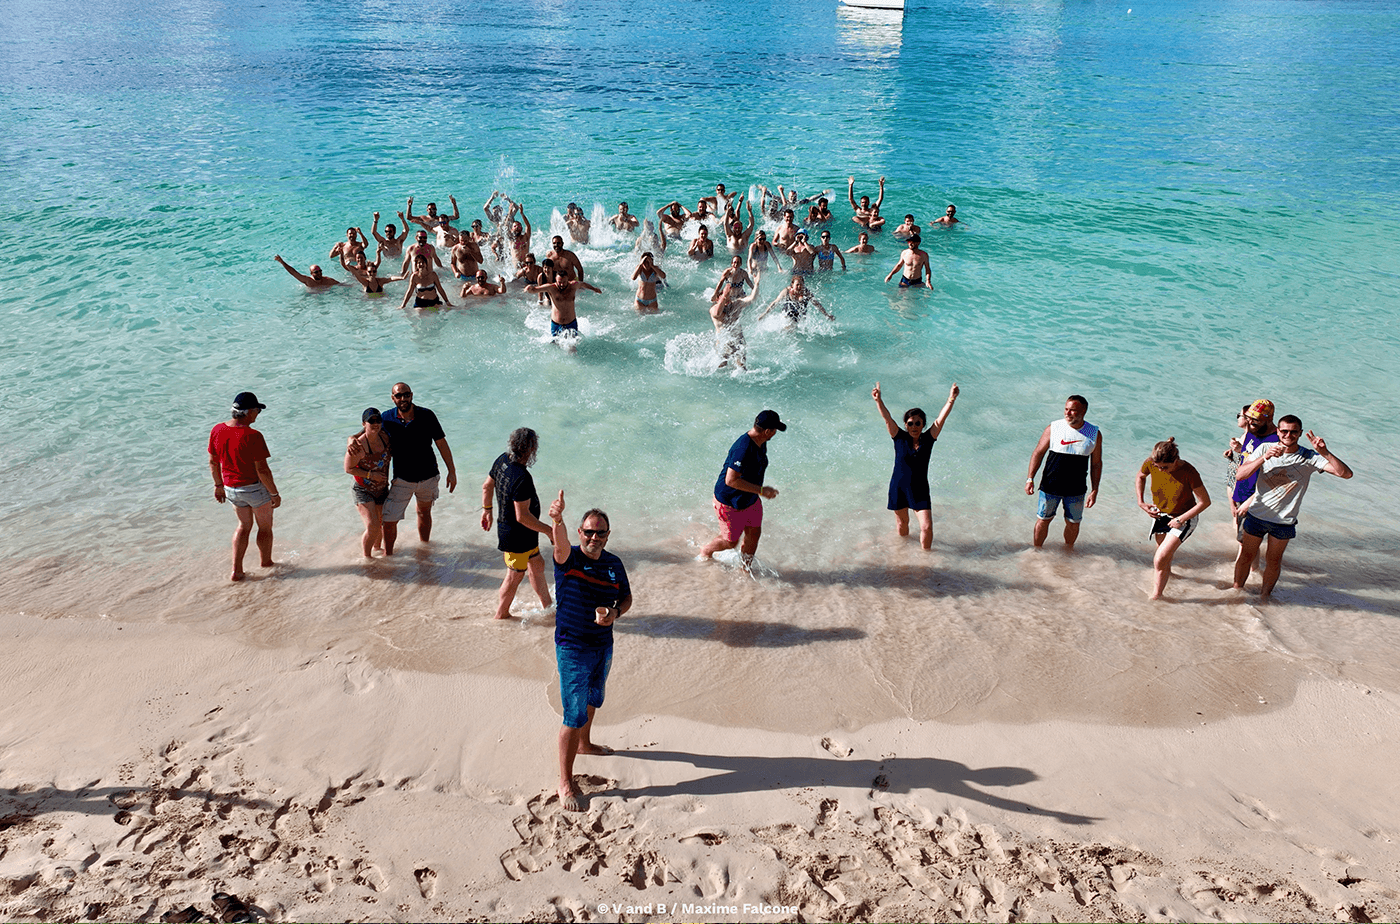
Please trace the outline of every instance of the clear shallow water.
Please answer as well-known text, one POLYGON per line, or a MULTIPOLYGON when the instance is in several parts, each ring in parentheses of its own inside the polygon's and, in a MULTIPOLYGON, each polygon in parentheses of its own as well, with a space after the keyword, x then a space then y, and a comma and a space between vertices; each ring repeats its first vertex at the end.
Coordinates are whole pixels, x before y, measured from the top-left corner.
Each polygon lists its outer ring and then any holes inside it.
MULTIPOLYGON (((13 268, 0 314, 13 444, 0 469, 21 491, 0 500, 0 598, 14 611, 186 620, 268 644, 339 643, 403 667, 549 672, 520 640, 472 621, 490 611, 500 560, 474 523, 478 481, 515 425, 542 433, 537 483, 617 517, 616 551, 635 564, 646 599, 627 645, 696 665, 693 674, 827 680, 834 672, 860 694, 811 711, 855 723, 889 715, 1026 715, 1025 690, 1066 689, 1039 709, 1115 717, 1154 713, 1151 682, 1120 712, 1106 679, 1134 664, 1264 659, 1270 678, 1315 670, 1389 682, 1396 589, 1395 360, 1400 305, 1397 8, 1384 4, 939 4, 909 10, 902 24, 821 4, 488 4, 471 11, 430 5, 410 24, 382 4, 257 7, 93 5, 79 19, 54 4, 10 4, 18 29, 0 38, 2 233, 13 268), (543 317, 519 299, 421 317, 349 290, 309 295, 271 261, 275 252, 304 269, 354 224, 455 193, 467 218, 495 187, 524 200, 542 241, 551 215, 569 201, 610 214, 624 197, 638 214, 727 185, 833 189, 837 242, 854 243, 842 186, 851 173, 861 194, 888 176, 885 216, 930 218, 955 201, 965 225, 925 235, 938 291, 909 297, 881 283, 898 249, 887 237, 819 290, 838 322, 793 334, 750 323, 748 374, 706 373, 705 288, 720 272, 669 256, 661 316, 635 316, 626 243, 601 232, 579 253, 604 294, 579 300, 590 336, 573 356, 540 341, 543 317), (1219 590, 1232 553, 1219 456, 1239 405, 1261 395, 1304 417, 1359 474, 1314 484, 1276 606, 1260 617, 1219 590), (463 487, 439 507, 433 550, 366 574, 352 556, 358 525, 339 466, 344 436, 402 378, 444 419, 463 487), (277 521, 284 581, 221 587, 230 514, 209 501, 203 441, 234 392, 249 387, 271 406, 261 421, 287 503, 277 521), (1087 518, 1080 564, 1025 553, 1033 507, 1021 491, 1029 448, 1070 391, 1088 394, 1108 452, 1101 504, 1087 518), (777 574, 758 585, 688 561, 712 527, 708 492, 727 446, 762 407, 776 407, 793 426, 773 444, 770 481, 784 492, 771 507, 760 557, 777 574), (1133 473, 1155 440, 1175 435, 1220 502, 1182 556, 1176 608, 1146 606, 1146 521, 1129 500, 1133 473), (890 451, 868 390, 879 379, 894 413, 917 402, 934 413, 955 379, 964 392, 934 456, 936 554, 897 547, 883 503, 890 451)), ((793 693, 778 684, 745 704, 656 685, 621 691, 620 703, 752 722, 793 693)))

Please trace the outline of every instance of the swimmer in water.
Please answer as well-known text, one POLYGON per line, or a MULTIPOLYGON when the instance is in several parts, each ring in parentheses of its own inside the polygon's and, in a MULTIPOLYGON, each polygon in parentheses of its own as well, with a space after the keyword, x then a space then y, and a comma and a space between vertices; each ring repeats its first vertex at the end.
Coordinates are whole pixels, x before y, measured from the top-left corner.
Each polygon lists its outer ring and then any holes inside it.
POLYGON ((787 250, 788 254, 793 258, 792 274, 805 276, 814 272, 814 261, 818 251, 810 245, 808 238, 808 232, 802 230, 797 233, 795 241, 787 250))
POLYGON ((418 230, 415 235, 415 243, 407 248, 399 275, 406 278, 410 273, 410 268, 413 262, 417 257, 421 256, 428 260, 430 266, 441 268, 442 264, 433 245, 428 243, 426 230, 418 230))
POLYGON ((439 279, 425 255, 413 256, 413 271, 400 308, 406 309, 411 298, 414 303, 413 308, 432 310, 442 307, 453 307, 448 299, 439 279))
POLYGON ((551 302, 551 336, 557 338, 561 336, 576 339, 579 335, 575 303, 578 289, 585 288, 602 295, 602 290, 583 281, 570 279, 567 275, 556 268, 553 282, 527 286, 525 291, 531 293, 543 293, 551 302))
POLYGON ((755 278, 753 291, 747 296, 741 296, 741 288, 733 283, 726 285, 719 299, 712 303, 710 313, 716 334, 716 351, 720 361, 716 369, 722 369, 733 363, 739 370, 746 367, 746 346, 741 324, 742 312, 753 304, 758 295, 760 276, 755 278))
POLYGON ((673 201, 657 210, 657 216, 661 230, 665 236, 679 238, 685 223, 691 215, 678 201, 673 201))
POLYGON ((584 271, 580 260, 575 252, 565 249, 563 238, 556 234, 551 240, 551 250, 545 254, 546 259, 551 260, 556 268, 566 272, 572 277, 580 280, 584 279, 584 271))
POLYGON ((665 235, 658 234, 652 221, 648 219, 643 222, 642 230, 634 244, 633 252, 643 252, 648 251, 664 253, 667 247, 667 239, 665 235))
POLYGON ((631 232, 637 230, 639 223, 639 219, 629 212, 629 207, 627 201, 623 201, 619 203, 617 214, 609 218, 609 222, 616 231, 623 232, 631 232))
POLYGON ((460 213, 455 197, 449 196, 453 209, 453 214, 449 217, 438 214, 436 203, 430 202, 424 215, 417 216, 413 215, 413 196, 407 198, 407 213, 405 217, 406 221, 418 224, 428 231, 436 231, 442 224, 442 218, 448 217, 449 222, 460 220, 460 213))
POLYGON ((913 214, 905 214, 903 222, 892 231, 892 237, 901 241, 907 240, 910 236, 919 233, 920 226, 913 214))
POLYGON ((872 205, 868 195, 861 196, 858 205, 854 195, 854 178, 852 175, 848 181, 848 200, 854 212, 853 219, 857 224, 868 229, 869 221, 873 214, 878 214, 878 209, 883 203, 885 179, 882 175, 879 181, 879 196, 872 209, 872 205))
POLYGON ((782 305, 782 313, 787 319, 787 329, 791 329, 805 318, 810 308, 814 307, 830 320, 835 320, 810 290, 806 286, 802 276, 794 275, 791 279, 789 286, 774 299, 757 318, 761 320, 777 306, 782 305))
POLYGON ((936 225, 945 227, 949 227, 960 222, 956 215, 956 206, 952 204, 948 205, 944 215, 930 223, 930 226, 936 225))
POLYGON ((373 215, 371 234, 378 243, 377 252, 379 261, 386 256, 393 258, 401 256, 403 244, 409 234, 403 214, 399 213, 401 220, 405 225, 400 236, 395 225, 391 224, 386 225, 384 235, 380 235, 378 227, 380 218, 380 213, 376 211, 373 215))
POLYGON ((738 287, 738 294, 742 295, 745 288, 753 285, 753 278, 747 270, 743 268, 743 260, 741 256, 735 255, 731 260, 731 264, 722 274, 716 285, 711 298, 712 303, 718 300, 729 285, 734 285, 738 287))
POLYGON ((659 311, 657 289, 658 285, 663 285, 667 274, 654 264, 653 253, 649 251, 644 253, 631 278, 639 283, 635 297, 635 308, 640 313, 655 313, 659 311))
POLYGON ((717 183, 715 189, 715 195, 705 197, 699 201, 717 213, 726 214, 735 208, 731 203, 739 193, 726 193, 725 183, 717 183))
POLYGON ((318 290, 344 284, 337 280, 324 276, 322 269, 319 265, 312 264, 309 268, 309 275, 301 273, 288 264, 279 255, 275 255, 274 260, 278 263, 291 275, 308 288, 318 290))
POLYGON ((780 249, 787 250, 796 242, 797 236, 801 229, 794 223, 794 212, 790 209, 785 209, 782 214, 782 220, 773 236, 773 244, 780 249))
POLYGON ((362 230, 356 227, 347 228, 345 241, 337 242, 330 250, 328 257, 333 258, 348 256, 354 263, 356 254, 362 255, 368 246, 368 239, 364 237, 362 230))
POLYGON ((869 242, 869 232, 863 231, 859 234, 858 243, 844 252, 844 253, 865 255, 870 254, 875 252, 875 248, 869 242))
POLYGON ((828 272, 833 271, 836 259, 840 260, 843 272, 847 269, 842 251, 831 243, 831 231, 823 230, 820 236, 821 244, 815 248, 818 267, 819 272, 828 272))
POLYGON ((403 277, 398 276, 382 277, 377 275, 380 260, 358 264, 349 264, 342 254, 341 264, 362 286, 364 293, 370 297, 382 297, 384 293, 384 283, 398 281, 403 277))
POLYGON ((757 272, 767 267, 768 261, 772 260, 777 269, 782 269, 779 255, 780 251, 767 239, 766 231, 758 230, 756 239, 749 249, 748 254, 748 268, 750 272, 757 272))
MULTIPOLYGON (((542 266, 538 264, 533 253, 528 253, 511 282, 520 282, 525 286, 537 284, 544 270, 542 266)), ((540 296, 540 302, 543 303, 543 296, 540 296)))
POLYGON ((512 202, 513 211, 519 213, 520 219, 511 222, 506 238, 510 242, 513 261, 517 266, 523 262, 524 255, 530 251, 530 241, 532 234, 532 228, 529 220, 525 213, 523 206, 512 202))
POLYGON ((739 216, 736 208, 732 213, 732 218, 727 218, 724 224, 724 231, 729 249, 732 254, 742 254, 749 246, 749 241, 755 226, 754 216, 751 202, 746 202, 741 194, 740 202, 747 206, 748 220, 747 229, 739 216))
POLYGON ((486 269, 478 269, 473 281, 464 284, 460 293, 461 299, 498 296, 506 293, 506 281, 504 276, 498 276, 499 284, 489 283, 486 269))
POLYGON ((576 203, 570 202, 563 218, 572 240, 577 243, 588 244, 591 226, 591 221, 586 218, 582 210, 576 203))
POLYGON ((699 227, 697 236, 692 242, 686 254, 697 263, 702 263, 714 258, 714 243, 708 237, 708 227, 702 224, 699 227))
POLYGON ((452 271, 459 280, 466 280, 474 277, 479 266, 484 260, 479 245, 470 232, 463 232, 458 235, 456 245, 452 248, 450 259, 452 271))
POLYGON ((868 215, 863 218, 854 218, 853 220, 862 228, 873 233, 878 232, 884 227, 886 220, 879 213, 879 205, 871 205, 868 215))
POLYGON ((899 289, 925 287, 932 289, 931 271, 927 253, 920 249, 921 237, 916 233, 908 239, 906 248, 901 254, 899 260, 886 277, 886 282, 890 281, 897 272, 902 272, 899 289))

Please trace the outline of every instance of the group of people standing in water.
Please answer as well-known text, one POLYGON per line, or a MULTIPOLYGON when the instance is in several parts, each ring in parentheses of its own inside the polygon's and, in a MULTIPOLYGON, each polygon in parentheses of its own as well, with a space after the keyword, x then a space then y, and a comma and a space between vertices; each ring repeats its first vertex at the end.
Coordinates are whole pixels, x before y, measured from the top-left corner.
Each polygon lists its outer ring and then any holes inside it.
MULTIPOLYGON (((846 254, 873 255, 872 235, 884 231, 885 178, 880 178, 877 199, 855 195, 855 177, 849 177, 847 196, 859 240, 845 251, 832 242, 831 190, 804 197, 779 185, 777 194, 759 184, 758 211, 774 229, 756 228, 755 204, 745 193, 729 192, 718 182, 713 194, 699 197, 693 210, 675 199, 655 211, 655 220, 636 216, 624 200, 607 222, 617 234, 632 235, 638 262, 630 278, 636 287, 633 305, 638 313, 657 313, 668 276, 660 264, 670 245, 684 246, 686 258, 700 265, 716 258, 716 242, 721 236, 730 258, 709 297, 720 367, 743 368, 747 359, 741 317, 755 303, 764 273, 784 273, 789 281, 758 317, 777 311, 791 328, 813 311, 834 319, 806 282, 814 275, 847 269, 846 254)), ((464 228, 457 200, 449 195, 450 215, 431 201, 422 214, 415 214, 412 196, 398 216, 400 223, 380 226, 380 213, 375 211, 369 236, 353 225, 328 251, 370 298, 383 297, 388 283, 407 281, 400 307, 433 310, 456 306, 443 283, 444 277, 462 283, 457 297, 464 303, 500 297, 512 291, 534 294, 551 309, 551 336, 571 342, 579 333, 575 300, 581 288, 600 294, 602 290, 586 280, 582 263, 560 235, 551 236, 550 249, 539 259, 531 248, 534 230, 523 204, 495 190, 482 206, 483 216, 464 228), (398 265, 396 274, 381 275, 381 266, 386 257, 398 265), (503 270, 492 280, 485 265, 489 262, 503 270), (413 244, 407 244, 411 225, 418 225, 413 244)), ((885 281, 900 274, 900 288, 932 288, 931 272, 914 214, 907 214, 890 235, 906 245, 885 281)), ((316 291, 346 284, 314 264, 304 274, 277 255, 273 259, 302 284, 316 291)), ((564 226, 574 244, 588 244, 593 222, 571 201, 563 213, 564 226)), ((959 223, 954 205, 929 226, 943 229, 959 223)))

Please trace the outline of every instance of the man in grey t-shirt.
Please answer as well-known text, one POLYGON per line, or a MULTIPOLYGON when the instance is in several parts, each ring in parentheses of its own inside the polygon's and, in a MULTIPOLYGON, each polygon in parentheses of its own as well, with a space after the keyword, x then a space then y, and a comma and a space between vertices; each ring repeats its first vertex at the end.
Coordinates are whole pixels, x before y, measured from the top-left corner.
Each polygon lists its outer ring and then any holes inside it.
POLYGON ((1303 426, 1298 416, 1286 415, 1277 422, 1278 443, 1260 444, 1239 467, 1237 478, 1242 481, 1258 473, 1254 496, 1245 509, 1240 536, 1241 549, 1235 565, 1233 588, 1243 589, 1264 538, 1268 537, 1262 580, 1261 601, 1269 598, 1280 574, 1282 557, 1289 542, 1296 534, 1297 516, 1312 474, 1319 470, 1347 479, 1354 475, 1349 466, 1329 451, 1324 440, 1310 431, 1305 434, 1315 449, 1309 450, 1298 445, 1303 426))

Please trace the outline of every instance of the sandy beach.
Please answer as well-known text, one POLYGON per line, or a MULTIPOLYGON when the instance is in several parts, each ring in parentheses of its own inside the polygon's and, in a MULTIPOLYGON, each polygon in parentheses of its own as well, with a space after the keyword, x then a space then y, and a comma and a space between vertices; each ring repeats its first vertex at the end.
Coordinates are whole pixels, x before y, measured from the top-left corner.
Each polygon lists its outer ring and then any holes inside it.
MULTIPOLYGON (((1307 667, 1278 649, 1174 688, 1166 676, 1134 704, 1101 678, 1082 685, 1104 694, 1109 717, 1053 718, 1032 687, 1008 688, 935 719, 903 717, 822 727, 810 702, 750 724, 700 722, 676 708, 649 710, 659 685, 678 701, 683 665, 649 666, 659 635, 620 635, 609 702, 600 714, 594 739, 619 747, 615 756, 579 758, 587 811, 563 813, 553 792, 558 717, 547 624, 492 626, 475 617, 447 621, 480 639, 478 664, 395 666, 361 637, 306 631, 300 643, 197 625, 108 618, 58 618, 6 609, 0 625, 10 650, 0 691, 8 705, 0 731, 0 918, 12 920, 152 920, 189 906, 211 914, 214 892, 233 893, 265 920, 765 920, 1393 920, 1400 916, 1400 785, 1391 767, 1400 727, 1400 696, 1380 685, 1307 667)), ((731 644, 705 664, 728 684, 760 690, 765 680, 742 668, 748 648, 731 644)), ((233 611, 244 589, 203 585, 186 591, 233 611)), ((1147 661, 1171 654, 1149 638, 1138 652, 1147 661)), ((841 699, 837 679, 812 697, 841 699)), ((697 569, 733 586, 733 571, 697 569)), ((252 588, 271 596, 276 582, 260 580, 252 588)), ((633 623, 660 618, 639 606, 633 623)))

